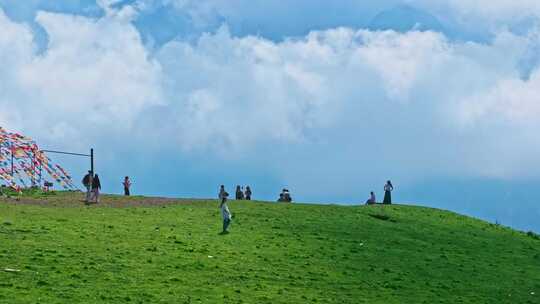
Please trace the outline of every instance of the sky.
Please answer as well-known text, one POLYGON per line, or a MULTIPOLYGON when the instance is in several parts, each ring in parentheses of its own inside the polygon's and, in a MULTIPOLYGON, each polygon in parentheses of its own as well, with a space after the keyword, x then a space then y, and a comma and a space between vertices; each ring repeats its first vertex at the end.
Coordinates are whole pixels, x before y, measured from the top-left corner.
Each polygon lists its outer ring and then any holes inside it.
MULTIPOLYGON (((121 193, 123 175, 133 178, 133 193, 177 197, 215 197, 220 183, 232 191, 235 185, 250 185, 257 199, 275 200, 283 187, 289 188, 294 199, 301 202, 352 204, 363 203, 374 190, 381 200, 384 182, 390 178, 395 186, 394 201, 443 208, 521 229, 540 231, 540 197, 536 190, 540 177, 540 119, 540 2, 533 0, 407 0, 353 1, 299 0, 291 2, 263 0, 30 0, 26 1, 0 0, 0 106, 0 126, 35 138, 42 148, 78 152, 96 149, 96 167, 107 193, 121 193)), ((88 160, 64 156, 52 156, 80 178, 88 168, 88 160)))

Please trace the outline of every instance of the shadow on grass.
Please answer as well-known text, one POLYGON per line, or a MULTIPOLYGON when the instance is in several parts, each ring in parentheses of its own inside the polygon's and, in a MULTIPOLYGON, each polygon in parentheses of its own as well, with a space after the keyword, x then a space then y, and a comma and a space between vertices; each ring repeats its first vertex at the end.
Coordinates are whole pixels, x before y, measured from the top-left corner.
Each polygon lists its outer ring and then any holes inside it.
POLYGON ((371 217, 379 220, 392 222, 395 223, 396 221, 396 220, 391 218, 387 215, 379 214, 367 214, 371 217))

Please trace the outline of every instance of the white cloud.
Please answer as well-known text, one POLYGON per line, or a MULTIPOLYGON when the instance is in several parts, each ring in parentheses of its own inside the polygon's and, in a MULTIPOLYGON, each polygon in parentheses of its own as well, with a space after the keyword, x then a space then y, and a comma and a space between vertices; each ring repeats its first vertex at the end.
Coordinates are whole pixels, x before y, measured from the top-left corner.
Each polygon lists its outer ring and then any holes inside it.
MULTIPOLYGON (((327 160, 329 167, 319 166, 322 175, 347 171, 348 164, 363 158, 372 160, 384 159, 384 164, 364 168, 371 176, 398 167, 410 176, 421 176, 426 174, 510 177, 523 176, 540 165, 530 153, 526 165, 517 165, 512 161, 521 155, 532 136, 521 136, 508 147, 500 147, 499 134, 506 134, 510 126, 512 132, 532 132, 524 127, 524 122, 533 123, 535 115, 528 115, 534 109, 533 98, 537 84, 536 77, 527 82, 521 81, 517 65, 530 43, 530 37, 520 37, 508 32, 500 32, 490 44, 450 42, 443 35, 430 32, 412 32, 406 33, 357 31, 343 28, 312 33, 301 39, 290 39, 277 43, 257 37, 232 37, 225 27, 217 33, 204 35, 195 43, 175 41, 164 46, 158 56, 168 83, 167 90, 169 107, 174 108, 176 123, 174 127, 180 146, 189 150, 212 148, 224 154, 249 151, 260 145, 283 145, 293 147, 310 147, 310 153, 328 156, 321 145, 333 145, 348 152, 327 160), (505 150, 504 154, 495 153, 486 158, 483 146, 505 150), (378 149, 365 151, 366 145, 378 145, 378 149), (373 138, 374 134, 390 140, 381 142, 373 138), (522 84, 523 88, 515 90, 515 84, 522 84), (380 151, 401 151, 394 154, 380 151)), ((292 157, 300 173, 308 165, 296 157, 292 157)))
POLYGON ((40 12, 37 16, 37 20, 49 34, 49 44, 45 53, 39 55, 34 52, 31 33, 26 26, 17 24, 0 14, 0 26, 3 30, 0 40, 0 58, 8 58, 8 68, 3 70, 0 77, 5 79, 2 100, 3 105, 10 109, 10 113, 2 123, 17 126, 24 126, 23 129, 44 136, 50 132, 62 137, 68 134, 74 134, 83 139, 83 134, 99 136, 108 130, 112 132, 129 130, 137 117, 146 107, 160 103, 160 67, 148 55, 140 40, 139 34, 129 22, 109 16, 97 20, 75 16, 40 12), (66 132, 58 132, 59 127, 71 126, 73 130, 66 132))

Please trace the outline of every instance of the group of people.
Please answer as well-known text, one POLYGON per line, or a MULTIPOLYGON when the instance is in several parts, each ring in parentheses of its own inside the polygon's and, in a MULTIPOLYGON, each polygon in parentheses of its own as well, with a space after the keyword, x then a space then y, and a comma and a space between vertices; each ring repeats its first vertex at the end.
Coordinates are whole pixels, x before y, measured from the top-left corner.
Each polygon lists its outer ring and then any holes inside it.
MULTIPOLYGON (((232 220, 233 216, 228 207, 227 202, 229 194, 225 189, 224 185, 221 185, 219 191, 218 196, 220 203, 218 208, 220 209, 223 221, 223 231, 219 234, 228 234, 228 228, 232 220)), ((251 200, 252 193, 250 187, 251 186, 246 186, 245 192, 240 185, 237 185, 236 189, 236 193, 235 200, 251 200)), ((292 198, 288 189, 283 189, 277 202, 292 202, 292 198)))
MULTIPOLYGON (((384 193, 383 204, 391 204, 392 202, 391 192, 395 189, 394 188, 391 181, 389 180, 385 183, 384 189, 384 193)), ((370 193, 370 197, 366 202, 367 206, 368 205, 376 204, 376 197, 373 191, 371 192, 370 193)))
POLYGON ((278 202, 288 202, 288 203, 292 202, 292 198, 290 194, 289 190, 284 188, 280 194, 279 197, 278 202))
MULTIPOLYGON (((87 204, 94 203, 99 203, 99 201, 101 186, 100 180, 98 174, 94 174, 90 169, 87 174, 83 178, 82 183, 86 189, 86 194, 85 201, 87 204)), ((130 189, 132 184, 129 176, 125 176, 124 180, 122 184, 124 188, 124 196, 130 196, 130 189)))
MULTIPOLYGON (((91 170, 87 172, 82 181, 87 191, 85 200, 87 204, 94 203, 99 203, 99 198, 101 187, 101 185, 98 174, 94 174, 91 170)), ((225 189, 224 185, 221 185, 218 196, 220 203, 219 208, 221 211, 223 222, 223 229, 221 234, 228 234, 228 228, 233 218, 227 204, 229 194, 225 189)), ((250 186, 246 186, 245 190, 239 185, 236 186, 236 200, 251 200, 252 192, 250 186)), ((383 204, 392 204, 391 192, 394 190, 392 183, 389 179, 384 186, 384 195, 383 204)), ((292 202, 292 198, 289 189, 283 188, 279 196, 278 202, 292 202)), ((124 196, 130 196, 130 189, 132 184, 129 176, 126 176, 122 184, 124 188, 124 196)), ((370 193, 370 197, 366 202, 367 205, 376 204, 376 198, 375 194, 372 190, 370 193)))
POLYGON ((252 192, 250 186, 246 186, 245 192, 244 189, 239 185, 238 184, 236 188, 235 199, 238 200, 251 200, 252 192))
POLYGON ((86 190, 86 196, 85 201, 87 204, 94 203, 99 203, 99 199, 101 187, 100 179, 98 174, 94 174, 92 171, 88 171, 88 172, 84 177, 81 183, 85 186, 86 190))

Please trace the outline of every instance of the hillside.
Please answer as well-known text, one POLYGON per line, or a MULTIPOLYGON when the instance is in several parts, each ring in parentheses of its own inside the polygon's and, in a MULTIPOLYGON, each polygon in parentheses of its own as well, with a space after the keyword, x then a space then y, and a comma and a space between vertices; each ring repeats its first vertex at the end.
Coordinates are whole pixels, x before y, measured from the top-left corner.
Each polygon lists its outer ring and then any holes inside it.
POLYGON ((315 303, 540 303, 540 240, 523 233, 445 211, 409 206, 360 206, 354 207, 264 203, 230 201, 230 207, 235 217, 229 235, 219 235, 221 220, 216 201, 171 200, 135 197, 128 199, 108 195, 100 206, 85 207, 80 201, 81 194, 59 194, 41 198, 27 199, 17 202, 0 198, 0 303, 315 303))

